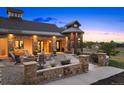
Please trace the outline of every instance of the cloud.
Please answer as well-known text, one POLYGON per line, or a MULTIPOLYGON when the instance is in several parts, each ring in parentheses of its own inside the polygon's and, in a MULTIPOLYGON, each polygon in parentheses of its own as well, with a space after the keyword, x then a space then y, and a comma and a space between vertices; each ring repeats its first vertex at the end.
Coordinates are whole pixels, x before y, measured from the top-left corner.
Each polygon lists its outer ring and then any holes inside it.
POLYGON ((109 35, 110 33, 105 32, 104 35, 109 35))
POLYGON ((34 19, 33 20, 33 21, 40 22, 47 22, 54 21, 54 22, 58 20, 55 18, 50 17, 42 18, 44 17, 39 17, 34 19))
POLYGON ((84 33, 84 41, 93 41, 104 42, 102 41, 107 42, 108 42, 112 40, 116 41, 117 42, 124 42, 124 34, 122 31, 121 33, 117 32, 101 31, 102 32, 98 31, 86 31, 88 32, 84 33), (108 35, 105 35, 106 34, 108 35))
POLYGON ((33 21, 38 22, 42 22, 55 24, 60 25, 65 25, 66 23, 66 22, 58 20, 57 18, 49 17, 43 18, 45 17, 36 17, 38 18, 34 18, 33 21))

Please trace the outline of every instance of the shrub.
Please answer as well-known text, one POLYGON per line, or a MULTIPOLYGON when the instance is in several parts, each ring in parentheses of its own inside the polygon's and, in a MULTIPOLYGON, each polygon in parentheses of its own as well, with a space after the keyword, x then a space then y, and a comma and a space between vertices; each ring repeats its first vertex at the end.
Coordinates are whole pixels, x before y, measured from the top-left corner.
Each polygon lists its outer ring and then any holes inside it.
POLYGON ((61 60, 61 65, 65 65, 70 64, 70 60, 63 60, 62 62, 61 60))
POLYGON ((112 51, 111 54, 113 56, 115 56, 121 52, 119 51, 112 51))
POLYGON ((55 67, 57 65, 53 63, 51 65, 50 63, 51 67, 55 67))

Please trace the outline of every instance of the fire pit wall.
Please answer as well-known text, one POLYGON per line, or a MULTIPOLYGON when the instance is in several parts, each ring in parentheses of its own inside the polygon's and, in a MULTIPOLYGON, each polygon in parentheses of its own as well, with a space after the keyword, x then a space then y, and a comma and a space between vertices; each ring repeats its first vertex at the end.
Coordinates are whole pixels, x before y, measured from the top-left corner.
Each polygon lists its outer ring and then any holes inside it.
POLYGON ((86 72, 88 72, 88 70, 89 64, 88 66, 89 60, 89 56, 87 55, 80 55, 79 60, 80 58, 80 63, 75 64, 71 64, 62 66, 54 67, 41 70, 35 70, 37 69, 37 65, 36 67, 37 63, 36 62, 24 63, 24 83, 27 84, 36 84, 40 82, 41 83, 47 82, 49 81, 58 79, 67 77, 78 74, 86 72))

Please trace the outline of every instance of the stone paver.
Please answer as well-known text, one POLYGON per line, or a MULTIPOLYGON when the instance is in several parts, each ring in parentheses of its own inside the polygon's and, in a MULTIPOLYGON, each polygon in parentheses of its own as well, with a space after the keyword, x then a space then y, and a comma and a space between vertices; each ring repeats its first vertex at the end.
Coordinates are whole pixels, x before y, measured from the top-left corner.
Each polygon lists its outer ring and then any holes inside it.
POLYGON ((54 81, 47 83, 45 84, 48 85, 87 85, 95 82, 102 79, 109 77, 124 71, 123 69, 121 69, 113 67, 105 66, 107 67, 98 67, 94 65, 90 64, 90 69, 88 73, 84 73, 76 76, 68 77, 70 78, 65 78, 60 80, 54 81))

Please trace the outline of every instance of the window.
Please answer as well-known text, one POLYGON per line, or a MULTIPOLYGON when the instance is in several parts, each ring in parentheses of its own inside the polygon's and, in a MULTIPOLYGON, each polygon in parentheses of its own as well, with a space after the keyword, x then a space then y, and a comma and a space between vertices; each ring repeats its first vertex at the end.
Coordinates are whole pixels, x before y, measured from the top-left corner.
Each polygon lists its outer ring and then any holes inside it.
POLYGON ((76 24, 74 24, 74 27, 78 27, 78 25, 76 24))
POLYGON ((24 42, 22 40, 18 40, 16 41, 15 42, 15 49, 23 49, 24 47, 24 42))

